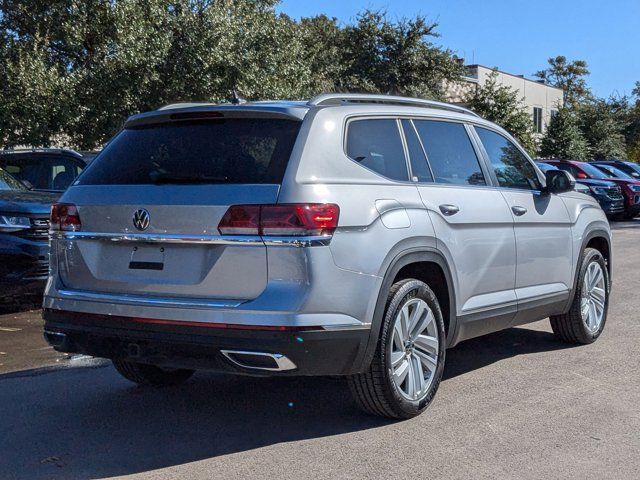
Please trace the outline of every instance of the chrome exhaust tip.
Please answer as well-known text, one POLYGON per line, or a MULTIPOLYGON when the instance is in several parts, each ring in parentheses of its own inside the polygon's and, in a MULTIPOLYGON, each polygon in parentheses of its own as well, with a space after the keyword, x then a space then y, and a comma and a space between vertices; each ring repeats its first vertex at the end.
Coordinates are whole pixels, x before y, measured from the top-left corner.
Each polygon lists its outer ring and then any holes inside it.
POLYGON ((44 335, 45 340, 54 348, 62 348, 66 346, 68 342, 67 335, 63 333, 45 330, 44 335))
POLYGON ((296 365, 286 356, 278 353, 270 353, 249 351, 219 350, 223 355, 234 364, 242 368, 269 371, 286 371, 296 369, 296 365))

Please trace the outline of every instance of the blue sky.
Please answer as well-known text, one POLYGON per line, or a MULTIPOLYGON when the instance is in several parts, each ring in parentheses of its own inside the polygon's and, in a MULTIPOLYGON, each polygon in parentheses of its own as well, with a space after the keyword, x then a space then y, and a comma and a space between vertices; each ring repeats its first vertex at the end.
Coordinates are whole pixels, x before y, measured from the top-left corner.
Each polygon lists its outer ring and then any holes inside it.
POLYGON ((436 42, 452 50, 467 61, 530 77, 536 71, 545 67, 547 58, 561 54, 571 59, 583 59, 588 62, 591 72, 588 83, 598 96, 608 96, 613 93, 630 94, 636 81, 640 81, 640 0, 510 0, 404 0, 400 1, 348 0, 282 0, 279 10, 295 18, 323 13, 347 23, 354 20, 357 13, 365 8, 386 9, 392 18, 422 14, 439 24, 438 30, 441 36, 436 42))

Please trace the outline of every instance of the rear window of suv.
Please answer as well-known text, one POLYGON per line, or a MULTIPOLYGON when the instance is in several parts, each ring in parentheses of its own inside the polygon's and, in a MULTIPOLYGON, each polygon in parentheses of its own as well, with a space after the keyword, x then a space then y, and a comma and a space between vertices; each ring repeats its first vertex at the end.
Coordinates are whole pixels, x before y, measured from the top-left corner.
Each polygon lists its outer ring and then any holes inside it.
POLYGON ((247 119, 243 118, 171 122, 123 129, 104 149, 79 178, 78 185, 156 184, 163 183, 220 183, 277 184, 281 182, 299 130, 301 122, 293 120, 273 119, 247 119))

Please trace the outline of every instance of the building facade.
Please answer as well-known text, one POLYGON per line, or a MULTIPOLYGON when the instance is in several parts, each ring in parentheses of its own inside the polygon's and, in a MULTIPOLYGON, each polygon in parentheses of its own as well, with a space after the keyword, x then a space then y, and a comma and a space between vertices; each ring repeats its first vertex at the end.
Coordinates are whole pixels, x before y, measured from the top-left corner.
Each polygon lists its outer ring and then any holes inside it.
POLYGON ((496 70, 498 84, 506 85, 517 91, 519 98, 523 99, 523 104, 531 115, 535 133, 541 135, 546 131, 552 117, 563 104, 563 90, 549 85, 542 80, 536 80, 528 79, 521 75, 515 75, 480 65, 467 65, 466 74, 460 82, 453 83, 448 86, 448 101, 453 103, 464 104, 464 99, 476 88, 483 85, 491 74, 496 70))

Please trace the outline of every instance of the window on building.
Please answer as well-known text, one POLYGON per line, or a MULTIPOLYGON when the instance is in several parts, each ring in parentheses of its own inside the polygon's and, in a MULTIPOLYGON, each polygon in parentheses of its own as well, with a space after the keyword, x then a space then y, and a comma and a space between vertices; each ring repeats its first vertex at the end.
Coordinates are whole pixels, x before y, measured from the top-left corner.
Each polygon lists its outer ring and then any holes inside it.
POLYGON ((356 162, 390 179, 408 181, 408 169, 399 130, 395 119, 368 119, 366 120, 356 120, 349 123, 347 138, 347 155, 356 162))
POLYGON ((533 107, 533 117, 534 129, 535 133, 542 133, 542 115, 543 113, 542 108, 538 107, 533 107))
POLYGON ((437 183, 467 185, 487 185, 478 160, 464 125, 451 122, 424 120, 414 120, 414 124, 419 135, 427 155, 428 161, 437 183))
POLYGON ((476 126, 476 130, 483 144, 496 175, 499 185, 506 188, 541 190, 541 185, 539 179, 533 166, 516 145, 501 135, 492 131, 482 128, 476 126))
POLYGON ((551 121, 554 121, 558 114, 558 110, 553 109, 551 110, 550 111, 550 117, 551 121))

